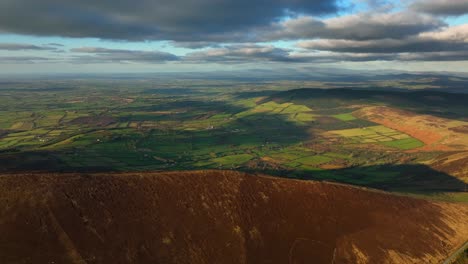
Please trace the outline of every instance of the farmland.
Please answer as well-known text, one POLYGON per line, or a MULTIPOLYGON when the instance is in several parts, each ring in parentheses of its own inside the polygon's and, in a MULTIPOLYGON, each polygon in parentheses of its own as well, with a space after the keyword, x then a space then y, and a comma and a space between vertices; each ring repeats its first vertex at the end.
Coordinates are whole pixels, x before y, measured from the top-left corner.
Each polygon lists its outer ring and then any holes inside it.
POLYGON ((237 81, 165 81, 148 79, 143 81, 81 80, 72 81, 14 82, 2 84, 0 92, 0 162, 4 171, 65 171, 70 172, 178 170, 225 169, 264 173, 301 179, 334 181, 398 192, 433 195, 441 192, 462 201, 466 195, 467 167, 458 158, 442 159, 442 157, 465 157, 468 150, 466 94, 457 94, 428 91, 389 91, 384 89, 368 91, 329 87, 298 89, 305 85, 291 82, 253 84, 237 81))

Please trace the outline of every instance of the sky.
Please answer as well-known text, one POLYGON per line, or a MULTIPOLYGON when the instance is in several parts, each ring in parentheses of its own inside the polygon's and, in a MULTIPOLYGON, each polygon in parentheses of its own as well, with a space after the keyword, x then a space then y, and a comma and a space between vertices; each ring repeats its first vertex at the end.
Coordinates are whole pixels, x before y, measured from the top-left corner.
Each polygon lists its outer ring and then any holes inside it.
POLYGON ((248 69, 308 69, 312 66, 334 69, 428 71, 468 72, 468 0, 280 0, 40 0, 0 0, 0 74, 63 73, 178 72, 226 71, 248 69))

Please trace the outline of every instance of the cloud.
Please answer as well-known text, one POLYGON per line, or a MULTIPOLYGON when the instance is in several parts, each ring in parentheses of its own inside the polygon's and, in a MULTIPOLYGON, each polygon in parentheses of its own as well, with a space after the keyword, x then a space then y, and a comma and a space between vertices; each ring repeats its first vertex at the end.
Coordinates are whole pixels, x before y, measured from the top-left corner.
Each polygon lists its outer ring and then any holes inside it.
POLYGON ((429 13, 429 14, 447 16, 460 16, 468 13, 468 1, 464 0, 419 0, 411 5, 411 9, 412 9, 418 12, 429 13))
POLYGON ((468 51, 468 24, 457 26, 444 28, 443 30, 422 33, 416 36, 412 36, 402 39, 383 39, 359 41, 353 40, 342 40, 326 39, 307 41, 302 41, 298 43, 299 47, 307 49, 337 52, 360 53, 393 53, 412 52, 416 53, 421 52, 433 52, 456 51, 468 51))
POLYGON ((433 32, 420 34, 417 38, 411 38, 400 40, 389 39, 360 41, 346 40, 321 40, 300 42, 299 45, 305 49, 299 50, 281 48, 270 45, 248 44, 233 44, 191 52, 183 56, 177 56, 169 53, 157 51, 145 51, 114 49, 110 49, 99 47, 86 47, 71 49, 71 53, 88 54, 71 57, 70 62, 77 63, 163 63, 172 61, 183 64, 192 63, 196 64, 213 63, 219 64, 276 63, 326 63, 349 62, 384 61, 459 61, 468 59, 468 42, 465 35, 459 33, 465 32, 465 26, 456 26, 433 32))
POLYGON ((402 54, 398 56, 398 60, 405 61, 468 61, 468 52, 464 51, 446 51, 442 52, 432 52, 412 53, 402 54))
POLYGON ((298 39, 311 39, 316 38, 335 39, 358 40, 366 40, 390 38, 398 39, 413 35, 430 30, 436 29, 446 25, 442 20, 428 15, 419 14, 411 12, 400 12, 396 13, 361 13, 323 20, 318 20, 309 16, 304 16, 278 23, 271 28, 265 28, 263 34, 259 34, 263 40, 298 39))
POLYGON ((387 39, 363 41, 343 40, 327 40, 303 41, 298 43, 298 47, 314 50, 355 53, 390 53, 413 52, 429 52, 455 50, 463 50, 468 48, 468 43, 460 42, 454 42, 416 37, 417 38, 411 38, 400 40, 387 39))
POLYGON ((33 50, 37 50, 35 51, 42 50, 55 50, 55 48, 50 47, 46 47, 28 44, 12 43, 0 43, 0 50, 16 51, 33 50))
POLYGON ((218 43, 214 42, 202 41, 184 42, 178 42, 174 41, 170 43, 172 44, 171 45, 175 47, 178 47, 190 49, 199 49, 207 47, 218 47, 221 45, 218 43))
POLYGON ((263 45, 248 44, 244 45, 231 45, 220 48, 214 48, 196 52, 189 53, 184 57, 184 61, 191 62, 212 62, 235 63, 258 62, 290 62, 295 60, 289 56, 290 50, 279 48, 269 45, 261 46, 263 45))
POLYGON ((3 63, 20 64, 24 64, 37 63, 42 62, 40 63, 47 62, 52 62, 57 61, 54 59, 45 57, 29 56, 2 56, 1 58, 0 56, 0 61, 3 63))
POLYGON ((468 52, 460 51, 445 51, 443 52, 432 52, 410 53, 332 53, 318 55, 320 54, 313 54, 309 56, 305 55, 301 55, 301 59, 306 62, 321 63, 350 62, 358 62, 381 61, 454 61, 464 61, 468 60, 468 52))
POLYGON ((129 40, 165 40, 188 41, 207 41, 235 37, 255 26, 267 25, 287 14, 323 14, 336 12, 339 8, 335 0, 188 0, 122 0, 118 1, 106 0, 97 1, 93 0, 68 0, 63 1, 55 0, 1 0, 0 5, 0 31, 22 34, 45 36, 80 37, 94 37, 104 39, 129 40))
MULTIPOLYGON (((0 32, 41 36, 53 36, 83 38, 92 37, 102 39, 124 41, 164 41, 163 45, 178 48, 178 54, 187 49, 199 49, 182 56, 160 51, 117 49, 102 47, 84 47, 64 50, 66 46, 56 43, 38 45, 15 43, 0 43, 0 50, 13 51, 50 51, 50 58, 21 56, 0 57, 3 63, 65 62, 78 64, 97 63, 125 63, 158 64, 172 62, 172 65, 213 63, 220 64, 226 63, 233 64, 252 63, 263 64, 359 62, 364 61, 453 61, 468 60, 468 25, 448 26, 446 16, 468 14, 468 2, 464 0, 411 0, 406 5, 399 1, 381 0, 355 0, 350 3, 360 3, 358 13, 337 15, 344 7, 342 0, 144 0, 62 0, 0 0, 0 32), (296 46, 279 46, 278 40, 297 41, 296 46)), ((290 41, 281 44, 290 45, 290 41)))
POLYGON ((45 45, 49 46, 60 47, 64 47, 64 45, 63 44, 55 43, 49 43, 45 45))
MULTIPOLYGON (((343 57, 341 61, 374 61, 382 60, 405 61, 464 61, 468 60, 468 24, 450 27, 448 27, 435 31, 421 33, 415 36, 411 36, 401 39, 386 39, 364 40, 323 39, 317 40, 302 41, 297 44, 300 48, 311 51, 318 51, 323 54, 328 53, 329 60, 340 60, 339 56, 343 57)), ((326 60, 328 56, 323 56, 322 61, 326 60)))
POLYGON ((83 47, 79 48, 75 48, 70 50, 71 52, 76 53, 93 54, 91 55, 77 56, 73 57, 71 61, 75 63, 142 63, 162 63, 170 61, 176 61, 180 59, 179 57, 173 54, 165 52, 155 51, 126 50, 120 49, 110 49, 98 47, 83 47))
POLYGON ((296 52, 292 50, 279 48, 269 45, 260 45, 250 44, 248 45, 231 45, 221 48, 208 49, 203 51, 190 53, 182 59, 183 62, 206 63, 206 62, 217 63, 263 63, 267 62, 284 63, 328 63, 346 61, 358 61, 381 60, 391 60, 395 59, 395 55, 389 54, 357 54, 347 53, 347 54, 328 52, 296 52))
POLYGON ((325 63, 348 62, 355 62, 378 61, 389 61, 396 60, 397 56, 394 54, 384 54, 362 53, 357 54, 355 53, 346 53, 324 52, 315 52, 311 53, 296 53, 289 55, 292 59, 298 62, 315 63, 325 63))
POLYGON ((465 24, 456 26, 448 27, 447 27, 442 30, 429 32, 425 32, 420 34, 420 37, 424 38, 428 38, 436 40, 444 41, 461 42, 468 43, 468 24, 465 24))

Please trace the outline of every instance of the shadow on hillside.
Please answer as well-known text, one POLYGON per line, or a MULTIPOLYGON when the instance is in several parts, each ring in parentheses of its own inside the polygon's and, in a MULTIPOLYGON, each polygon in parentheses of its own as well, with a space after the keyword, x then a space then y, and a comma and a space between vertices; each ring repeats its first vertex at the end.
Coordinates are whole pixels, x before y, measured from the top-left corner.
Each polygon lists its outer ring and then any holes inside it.
POLYGON ((266 96, 270 96, 279 92, 276 90, 263 90, 261 91, 252 91, 242 92, 238 92, 234 94, 237 99, 248 99, 266 96))
POLYGON ((466 183, 455 177, 445 173, 437 171, 428 166, 420 164, 401 164, 397 165, 387 164, 388 165, 365 166, 360 166, 340 169, 320 170, 274 170, 270 169, 260 170, 245 169, 246 172, 261 172, 277 176, 307 180, 330 181, 373 188, 389 191, 416 192, 462 192, 466 191, 467 187, 466 183))
POLYGON ((324 89, 302 88, 278 93, 263 101, 272 100, 282 102, 293 102, 315 108, 317 107, 326 109, 331 108, 345 107, 354 104, 372 103, 383 104, 393 107, 400 108, 421 114, 428 114, 445 118, 450 118, 467 119, 468 110, 466 103, 468 100, 468 94, 461 94, 424 90, 409 90, 400 88, 396 90, 364 90, 360 88, 355 89, 351 88, 324 89))
POLYGON ((236 113, 247 110, 249 108, 230 104, 220 101, 206 101, 187 99, 188 100, 166 101, 161 101, 160 99, 152 105, 129 105, 119 108, 120 111, 129 112, 135 112, 135 114, 131 114, 122 117, 131 120, 137 117, 137 121, 146 120, 151 121, 159 118, 157 116, 150 113, 160 111, 172 112, 172 114, 167 114, 173 116, 173 120, 187 120, 182 118, 185 117, 189 118, 192 115, 218 112, 221 113, 236 113), (144 114, 148 112, 151 114, 144 114))
MULTIPOLYGON (((467 184, 455 177, 445 173, 437 171, 425 165, 415 164, 407 164, 393 165, 390 164, 386 165, 354 167, 340 169, 320 170, 303 170, 299 169, 291 170, 265 167, 256 169, 242 167, 236 169, 238 170, 250 173, 259 173, 268 174, 274 176, 306 180, 324 181, 328 181, 372 188, 388 191, 411 192, 417 193, 421 192, 426 193, 453 192, 466 192, 467 188, 467 184)), ((53 152, 26 152, 24 153, 12 153, 0 155, 0 172, 6 173, 13 172, 43 171, 46 172, 98 172, 121 171, 110 164, 102 164, 102 166, 87 166, 71 167, 66 164, 62 159, 61 153, 53 152)), ((188 165, 177 167, 171 167, 163 169, 172 171, 177 170, 217 169, 213 167, 197 167, 188 165)), ((141 165, 137 165, 131 169, 136 171, 147 170, 144 161, 141 165)), ((228 141, 227 144, 234 143, 228 141)), ((253 141, 249 143, 258 143, 253 141)))

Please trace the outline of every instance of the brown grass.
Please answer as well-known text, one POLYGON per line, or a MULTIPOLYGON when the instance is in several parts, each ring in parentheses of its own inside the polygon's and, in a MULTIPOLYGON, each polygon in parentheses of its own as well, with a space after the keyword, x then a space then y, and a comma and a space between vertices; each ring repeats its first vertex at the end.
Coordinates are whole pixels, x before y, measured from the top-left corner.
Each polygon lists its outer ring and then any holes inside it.
POLYGON ((452 152, 448 153, 445 153, 439 156, 428 165, 438 171, 440 171, 450 175, 456 177, 461 180, 468 184, 468 152, 452 152))
POLYGON ((225 171, 200 171, 194 172, 103 174, 40 174, 0 175, 0 259, 2 263, 381 263, 439 263, 468 237, 468 205, 462 204, 436 203, 343 185, 265 177, 225 171))

